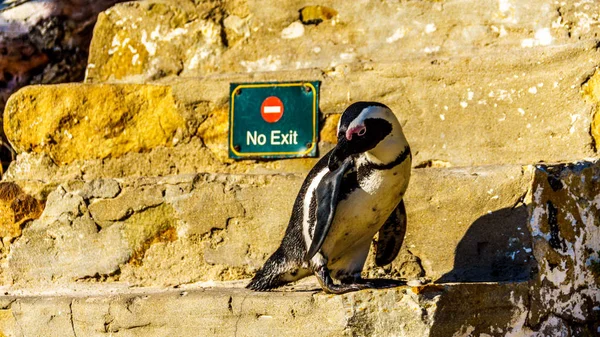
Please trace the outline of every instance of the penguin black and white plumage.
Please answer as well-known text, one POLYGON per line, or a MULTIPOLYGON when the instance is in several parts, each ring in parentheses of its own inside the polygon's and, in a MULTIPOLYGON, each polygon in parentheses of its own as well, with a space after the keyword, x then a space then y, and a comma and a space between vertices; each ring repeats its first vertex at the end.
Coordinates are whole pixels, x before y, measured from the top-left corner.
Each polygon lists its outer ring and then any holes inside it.
POLYGON ((411 152, 399 122, 391 110, 385 105, 375 102, 358 102, 349 106, 341 116, 338 126, 336 147, 321 158, 308 174, 297 196, 286 232, 281 244, 252 279, 246 288, 262 291, 269 290, 314 274, 325 292, 338 294, 362 289, 397 286, 404 283, 393 280, 372 280, 360 278, 373 237, 379 232, 376 248, 376 265, 383 266, 392 262, 400 250, 406 230, 406 214, 403 197, 408 185, 411 171, 411 152))

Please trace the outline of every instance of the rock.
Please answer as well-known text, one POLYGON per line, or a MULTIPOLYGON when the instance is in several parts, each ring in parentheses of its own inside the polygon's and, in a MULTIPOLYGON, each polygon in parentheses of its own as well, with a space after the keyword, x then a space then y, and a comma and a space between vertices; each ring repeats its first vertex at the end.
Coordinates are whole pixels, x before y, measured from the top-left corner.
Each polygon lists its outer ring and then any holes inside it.
POLYGON ((87 77, 88 81, 96 81, 119 80, 131 75, 136 76, 143 80, 159 78, 180 73, 184 67, 194 68, 199 66, 204 70, 210 71, 216 67, 210 61, 217 62, 223 49, 223 9, 216 3, 206 3, 200 6, 201 12, 197 13, 191 2, 169 1, 158 2, 148 1, 135 1, 111 8, 99 16, 97 27, 111 27, 111 29, 96 29, 90 50, 95 50, 95 56, 88 61, 87 77))
POLYGON ((225 33, 227 40, 227 45, 233 45, 238 42, 249 37, 250 33, 248 22, 249 17, 245 18, 241 18, 236 15, 228 15, 223 21, 223 25, 225 33))
MULTIPOLYGON (((444 63, 450 58, 481 53, 506 56, 507 49, 527 54, 541 47, 552 47, 594 40, 598 30, 598 4, 592 3, 581 6, 570 3, 561 5, 542 0, 524 3, 518 2, 466 2, 457 0, 392 2, 368 1, 366 9, 365 3, 325 1, 309 6, 290 0, 267 3, 256 0, 239 1, 203 2, 195 6, 186 2, 148 0, 134 3, 118 4, 100 16, 95 30, 86 80, 90 82, 121 81, 146 81, 172 75, 197 77, 215 73, 228 73, 294 70, 301 68, 317 68, 325 70, 343 64, 370 62, 383 63, 397 62, 401 59, 433 58, 429 62, 444 63), (305 24, 324 22, 316 26, 305 26, 302 35, 299 18, 305 24)), ((502 78, 515 75, 522 76, 527 70, 511 68, 500 69, 515 69, 515 74, 497 75, 502 78)), ((457 96, 455 104, 465 101, 457 96)), ((482 97, 469 105, 486 98, 482 97)))
POLYGON ((129 263, 141 263, 147 249, 152 245, 159 242, 174 241, 177 239, 176 228, 176 221, 172 207, 168 205, 163 204, 158 206, 135 213, 130 217, 122 222, 123 234, 129 244, 130 249, 134 251, 129 263))
POLYGON ((122 232, 122 226, 117 224, 99 232, 94 220, 90 216, 83 198, 73 193, 66 192, 63 188, 59 187, 49 195, 46 208, 39 219, 35 220, 24 231, 21 237, 13 243, 7 259, 8 267, 4 274, 5 279, 4 284, 17 284, 21 286, 38 286, 42 284, 57 284, 97 278, 106 280, 118 274, 120 264, 127 262, 132 254, 132 250, 122 232))
POLYGON ((205 243, 205 259, 207 263, 226 265, 237 267, 253 268, 258 268, 269 255, 277 249, 288 223, 294 201, 302 181, 299 177, 293 176, 264 176, 259 179, 239 184, 235 191, 236 200, 243 206, 244 216, 231 219, 228 223, 227 230, 221 233, 215 233, 213 240, 205 243))
POLYGON ((142 259, 122 266, 119 280, 128 284, 146 286, 178 286, 202 281, 223 279, 232 280, 247 278, 251 276, 243 267, 233 267, 220 264, 207 264, 204 257, 204 246, 202 240, 198 237, 185 238, 180 236, 178 240, 164 240, 155 242, 146 249, 143 255, 137 255, 142 259))
MULTIPOLYGON (((69 192, 60 186, 48 196, 47 206, 41 216, 25 229, 21 238, 11 245, 10 253, 7 258, 8 266, 2 273, 6 277, 5 284, 15 284, 22 287, 68 283, 87 280, 108 281, 117 281, 121 272, 121 267, 126 264, 137 265, 143 260, 145 252, 151 245, 163 242, 169 242, 177 240, 176 221, 173 209, 170 205, 162 204, 149 206, 147 198, 139 201, 138 208, 125 198, 122 205, 127 210, 135 209, 134 213, 121 221, 104 222, 101 228, 95 221, 86 205, 89 201, 84 199, 80 190, 69 192)), ((143 189, 134 191, 139 195, 144 195, 143 189)), ((123 193, 135 193, 127 190, 123 193)))
POLYGON ((44 203, 25 193, 17 184, 9 182, 0 182, 0 237, 5 238, 15 238, 20 236, 22 226, 27 222, 39 218, 44 208, 44 203))
POLYGON ((400 252, 398 257, 390 264, 381 268, 375 267, 374 260, 374 247, 371 247, 371 251, 368 260, 369 267, 370 267, 366 273, 366 277, 371 278, 390 278, 406 280, 418 280, 426 275, 426 273, 422 266, 420 258, 412 254, 405 244, 400 252))
MULTIPOLYGON (((103 270, 102 277, 118 277, 119 281, 137 285, 176 285, 200 281, 237 279, 251 276, 278 247, 286 229, 297 192, 303 180, 300 175, 235 175, 206 173, 176 176, 117 179, 104 179, 100 182, 84 182, 77 180, 61 182, 50 195, 42 217, 27 227, 26 234, 9 247, 15 264, 10 263, 5 271, 21 282, 34 284, 38 281, 30 260, 23 260, 25 256, 35 259, 43 244, 35 241, 49 235, 63 238, 45 249, 64 251, 68 254, 81 254, 72 246, 81 229, 82 240, 92 240, 88 256, 105 261, 76 267, 61 261, 52 264, 53 273, 63 275, 77 274, 70 279, 77 279, 96 270, 103 270), (120 187, 120 192, 115 196, 100 197, 107 186, 120 187), (120 250, 104 257, 94 256, 114 245, 120 250), (58 236, 54 232, 69 233, 58 236), (76 220, 80 227, 73 227, 76 220)), ((527 211, 522 202, 531 181, 531 174, 519 165, 498 167, 415 169, 406 198, 408 217, 408 229, 402 252, 392 264, 383 268, 375 267, 372 255, 367 261, 365 275, 411 279, 426 278, 440 282, 528 280, 535 262, 531 255, 531 243, 527 226, 527 211)), ((28 190, 37 195, 50 188, 39 185, 28 185, 28 190)), ((59 283, 68 282, 69 277, 60 277, 59 283)))
POLYGON ((333 297, 313 290, 319 287, 314 283, 298 287, 297 291, 271 292, 253 292, 241 288, 242 284, 230 282, 174 289, 146 288, 99 287, 89 284, 57 294, 30 292, 25 296, 9 293, 0 313, 0 330, 7 335, 17 335, 22 332, 28 336, 100 336, 106 334, 157 336, 278 336, 289 337, 306 335, 308 325, 311 333, 326 337, 341 336, 424 336, 439 337, 469 335, 495 336, 520 332, 517 320, 527 311, 527 283, 458 284, 441 286, 405 287, 383 290, 362 291, 333 297), (185 316, 185 325, 180 321, 185 316))
POLYGON ((135 212, 138 212, 148 208, 157 206, 163 203, 163 199, 162 195, 163 189, 159 186, 140 186, 132 188, 125 188, 119 196, 115 198, 109 198, 97 200, 93 202, 89 205, 89 210, 92 217, 99 223, 103 223, 107 221, 114 221, 121 220, 129 216, 135 212))
MULTIPOLYGON (((523 200, 531 180, 531 173, 525 167, 509 166, 413 170, 410 184, 405 197, 408 217, 407 232, 404 245, 419 261, 427 276, 438 282, 457 282, 495 280, 527 280, 535 263, 531 255, 531 238, 526 226, 527 222, 527 211, 523 200)), ((398 267, 402 267, 402 259, 393 263, 391 273, 398 267)), ((371 261, 369 267, 375 266, 371 261)))
POLYGON ((600 102, 600 72, 595 71, 593 75, 582 85, 582 93, 584 98, 594 104, 595 106, 591 128, 591 134, 593 138, 594 142, 593 143, 598 151, 598 144, 600 144, 600 114, 598 114, 598 110, 600 102))
POLYGON ((83 198, 87 199, 98 198, 102 199, 113 198, 117 196, 121 191, 121 189, 118 182, 114 180, 110 179, 97 179, 89 182, 86 182, 82 189, 81 193, 83 198))
MULTIPOLYGON (((5 103, 10 95, 21 87, 30 84, 45 84, 78 81, 84 78, 92 29, 98 14, 120 0, 53 0, 41 1, 10 1, 0 12, 0 112, 4 110, 5 103)), ((2 128, 0 127, 0 165, 5 170, 14 157, 8 145, 2 128)), ((0 125, 2 124, 2 114, 0 113, 0 125)))
POLYGON ((200 186, 196 186, 193 192, 176 197, 173 201, 173 206, 178 216, 182 223, 179 228, 179 232, 184 233, 189 236, 198 235, 203 235, 213 230, 226 228, 230 219, 244 216, 244 210, 240 203, 236 201, 235 196, 231 193, 225 193, 223 184, 215 183, 208 183, 200 186))
MULTIPOLYGON (((22 152, 17 158, 13 165, 12 164, 3 176, 3 180, 17 180, 40 181, 46 181, 51 177, 57 176, 59 169, 58 167, 46 153, 37 154, 32 152, 22 152)), ((61 174, 61 176, 65 176, 69 174, 61 174)))
MULTIPOLYGON (((320 107, 322 115, 319 150, 321 155, 333 146, 337 118, 352 100, 372 100, 387 103, 398 116, 413 150, 415 165, 426 166, 428 162, 454 166, 531 163, 541 161, 566 161, 595 155, 589 130, 592 120, 590 110, 595 104, 581 97, 581 86, 599 54, 591 44, 530 51, 530 55, 516 52, 500 60, 494 55, 480 55, 476 58, 455 58, 431 65, 432 59, 404 60, 399 63, 340 66, 328 74, 317 69, 267 73, 223 75, 219 77, 166 79, 157 83, 170 88, 177 111, 185 121, 191 140, 182 140, 174 147, 159 144, 143 154, 129 153, 120 150, 103 160, 92 161, 87 153, 80 153, 80 161, 72 160, 73 167, 66 168, 59 174, 84 176, 88 179, 108 177, 168 175, 201 172, 259 173, 276 172, 304 173, 314 164, 315 160, 269 161, 265 162, 245 161, 234 162, 228 158, 228 91, 230 82, 290 80, 308 78, 322 81, 320 107), (498 72, 516 67, 528 72, 524 75, 498 77, 498 72), (543 63, 528 64, 530 57, 544 59, 543 63), (474 132, 465 133, 464 125, 474 132), (536 94, 529 92, 534 87, 536 94)), ((126 84, 102 85, 104 96, 112 95, 126 84)), ((63 90, 60 86, 43 88, 57 94, 63 90)), ((63 137, 57 140, 66 147, 70 139, 63 137)), ((8 111, 13 111, 18 107, 16 98, 8 111)), ((91 85, 92 90, 100 90, 101 86, 91 85)), ((12 177, 11 168, 5 175, 12 177)), ((38 151, 50 151, 47 147, 38 151)))
POLYGON ((184 118, 178 113, 169 87, 148 85, 130 85, 114 86, 69 84, 56 86, 54 90, 48 90, 44 87, 34 86, 22 89, 9 100, 5 116, 4 130, 17 152, 45 152, 58 164, 68 164, 77 159, 101 159, 109 157, 117 157, 129 152, 146 151, 160 145, 170 146, 182 140, 187 132, 184 118))
POLYGON ((193 174, 203 172, 265 174, 306 172, 313 166, 317 159, 294 159, 282 161, 269 161, 265 162, 247 161, 236 162, 228 165, 215 158, 214 154, 204 145, 200 139, 195 137, 191 139, 189 143, 180 144, 174 147, 166 147, 160 146, 143 153, 126 153, 118 158, 113 158, 85 160, 77 160, 68 165, 58 166, 51 160, 47 154, 25 153, 20 154, 7 171, 4 178, 13 181, 31 180, 47 183, 57 183, 67 180, 90 180, 106 178, 119 178, 149 176, 163 176, 193 174))
POLYGON ((597 202, 600 191, 600 164, 596 161, 556 165, 540 165, 536 167, 532 190, 530 229, 532 234, 534 254, 539 266, 539 273, 532 291, 532 308, 528 320, 533 327, 545 321, 544 326, 553 326, 547 333, 554 336, 572 326, 579 326, 583 329, 575 335, 596 335, 597 324, 600 320, 600 313, 598 306, 600 299, 600 233, 598 222, 600 211, 597 202))
POLYGON ((305 34, 304 33, 305 31, 304 27, 301 22, 297 21, 291 23, 288 27, 284 28, 281 33, 281 38, 284 39, 295 39, 300 37, 305 34))
POLYGON ((340 3, 328 1, 315 5, 302 7, 295 1, 287 0, 269 4, 257 0, 202 3, 195 6, 190 3, 183 5, 172 1, 145 1, 117 5, 99 17, 92 45, 86 81, 99 82, 118 80, 145 81, 176 74, 183 76, 205 76, 212 73, 225 73, 288 70, 303 68, 327 68, 343 64, 369 61, 387 63, 403 58, 441 57, 467 55, 478 49, 490 53, 505 52, 507 48, 519 49, 525 54, 535 47, 554 46, 585 40, 593 40, 598 29, 594 23, 598 5, 576 6, 571 4, 560 7, 542 0, 526 3, 473 3, 454 0, 444 2, 430 1, 391 3, 387 2, 369 1, 367 11, 364 4, 349 2, 340 3), (308 26, 302 34, 300 22, 307 24, 325 22, 317 26, 308 26))

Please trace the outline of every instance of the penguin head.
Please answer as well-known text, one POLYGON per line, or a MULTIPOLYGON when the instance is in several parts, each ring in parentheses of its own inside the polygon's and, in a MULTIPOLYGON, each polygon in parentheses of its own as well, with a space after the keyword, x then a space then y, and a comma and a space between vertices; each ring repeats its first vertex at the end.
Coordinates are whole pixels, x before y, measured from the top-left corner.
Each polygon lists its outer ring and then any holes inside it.
POLYGON ((396 158, 397 154, 404 149, 408 145, 399 122, 395 115, 386 105, 376 102, 356 102, 349 106, 344 112, 339 120, 337 133, 338 143, 331 154, 329 160, 328 164, 330 171, 336 170, 344 160, 351 156, 358 154, 367 152, 376 161, 382 165, 396 158))

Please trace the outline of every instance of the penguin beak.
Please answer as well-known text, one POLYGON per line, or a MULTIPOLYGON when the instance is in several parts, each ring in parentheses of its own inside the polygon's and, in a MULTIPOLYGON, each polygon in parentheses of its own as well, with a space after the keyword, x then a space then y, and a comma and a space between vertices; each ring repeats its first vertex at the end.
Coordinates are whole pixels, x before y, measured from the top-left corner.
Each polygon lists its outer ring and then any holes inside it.
POLYGON ((352 155, 349 150, 348 142, 344 137, 340 137, 338 143, 334 149, 333 149, 329 158, 328 165, 330 172, 332 172, 338 169, 348 157, 352 155))

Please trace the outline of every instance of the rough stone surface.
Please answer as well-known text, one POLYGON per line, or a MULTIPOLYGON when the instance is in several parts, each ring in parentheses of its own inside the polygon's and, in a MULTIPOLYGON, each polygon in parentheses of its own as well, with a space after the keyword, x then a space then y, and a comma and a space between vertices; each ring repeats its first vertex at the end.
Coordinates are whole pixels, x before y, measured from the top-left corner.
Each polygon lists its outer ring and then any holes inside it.
MULTIPOLYGON (((24 85, 57 83, 83 80, 92 33, 92 28, 96 21, 97 14, 114 4, 119 0, 50 0, 48 1, 1 1, 0 6, 0 125, 2 124, 2 112, 9 96, 24 85)), ((13 159, 12 150, 5 139, 3 130, 0 126, 0 175, 13 159)))
MULTIPOLYGON (((385 102, 398 115, 413 151, 415 166, 422 166, 433 161, 445 162, 449 166, 460 166, 515 163, 526 164, 543 161, 570 161, 594 155, 593 139, 590 135, 594 102, 581 97, 582 87, 600 59, 594 44, 581 43, 576 45, 533 49, 526 53, 508 52, 505 58, 498 58, 496 54, 479 54, 475 57, 457 57, 434 63, 432 59, 416 59, 387 64, 356 64, 339 66, 329 72, 317 69, 250 74, 222 75, 199 79, 169 78, 155 83, 170 88, 162 93, 172 98, 192 137, 189 141, 175 134, 170 136, 181 141, 175 147, 147 146, 148 154, 125 152, 122 147, 104 146, 107 159, 85 161, 90 155, 66 147, 72 140, 63 134, 57 135, 57 143, 44 148, 64 146, 66 153, 72 153, 72 167, 62 168, 59 174, 84 176, 88 179, 106 177, 169 175, 202 172, 260 173, 275 172, 307 172, 315 160, 304 159, 262 162, 246 161, 235 162, 227 158, 228 116, 228 90, 230 82, 288 80, 305 78, 322 81, 321 97, 322 125, 319 152, 323 154, 334 145, 336 121, 342 111, 354 100, 371 100, 385 102), (471 132, 465 135, 465 124, 471 132)), ((122 89, 122 84, 92 86, 90 90, 103 88, 102 98, 122 89)), ((17 157, 17 164, 5 174, 10 177, 17 174, 10 171, 26 171, 29 163, 19 164, 23 160, 17 157)), ((43 87, 49 97, 64 89, 60 87, 43 87)), ((7 111, 16 111, 21 95, 17 94, 7 111)), ((26 145, 18 148, 32 152, 26 145)), ((33 167, 32 172, 47 170, 33 167)))
MULTIPOLYGON (((174 83, 167 79, 163 83, 173 83, 175 95, 184 102, 192 97, 213 102, 213 115, 207 113, 207 123, 215 118, 217 126, 223 124, 217 120, 226 121, 229 83, 240 81, 281 81, 305 78, 322 81, 320 107, 325 121, 342 112, 352 101, 363 100, 380 101, 390 106, 399 118, 413 150, 415 165, 431 160, 442 160, 456 166, 517 163, 526 164, 541 161, 556 161, 575 160, 593 155, 592 139, 589 134, 591 104, 580 96, 581 85, 594 69, 600 58, 594 44, 582 44, 565 47, 535 49, 525 53, 509 52, 501 59, 494 53, 450 58, 434 62, 436 58, 404 60, 400 62, 381 64, 377 63, 344 65, 327 72, 318 69, 209 77, 202 80, 192 79, 180 79, 174 83), (465 134, 466 124, 471 132, 465 134)), ((214 153, 226 153, 227 128, 222 128, 218 135, 219 148, 214 153)), ((335 140, 335 128, 330 127, 321 132, 322 140, 335 140)))
POLYGON ((114 221, 121 220, 131 215, 135 212, 138 212, 148 208, 160 205, 163 201, 161 188, 158 186, 151 186, 143 185, 136 188, 126 190, 116 198, 101 199, 94 202, 89 205, 90 214, 96 222, 114 221))
POLYGON ((535 48, 571 44, 583 40, 594 40, 599 30, 597 13, 600 6, 594 2, 570 1, 559 3, 549 0, 537 0, 525 2, 505 1, 375 1, 359 2, 319 1, 320 9, 303 12, 307 3, 290 0, 267 3, 257 0, 230 0, 205 2, 195 5, 188 1, 162 0, 119 4, 100 15, 93 39, 86 81, 99 82, 110 80, 145 81, 171 75, 190 76, 204 76, 211 73, 256 72, 310 68, 327 69, 338 65, 364 61, 387 62, 411 58, 442 58, 468 55, 481 50, 504 54, 509 48, 525 54, 535 48), (324 19, 319 25, 302 25, 302 13, 324 19))
POLYGON ((532 309, 528 317, 529 324, 536 326, 545 321, 550 324, 566 330, 573 336, 594 336, 599 332, 600 326, 600 257, 600 227, 598 219, 600 218, 600 163, 581 162, 579 163, 553 166, 541 165, 536 167, 532 193, 530 229, 532 234, 534 254, 539 264, 539 273, 532 296, 532 309))
MULTIPOLYGON (((368 12, 362 3, 325 1, 311 9, 293 1, 283 1, 275 5, 250 0, 178 5, 171 1, 144 1, 116 6, 103 14, 96 29, 87 81, 153 81, 165 77, 165 84, 172 77, 205 77, 208 84, 194 89, 189 83, 183 84, 193 95, 199 107, 208 107, 207 119, 199 134, 214 157, 222 162, 226 156, 226 107, 228 82, 241 80, 259 80, 319 79, 323 81, 321 110, 326 114, 340 113, 351 101, 376 100, 389 104, 400 117, 415 151, 415 165, 439 159, 457 166, 471 165, 575 160, 593 155, 593 140, 589 137, 590 104, 581 99, 580 88, 599 62, 595 39, 598 28, 597 4, 572 1, 559 4, 546 0, 523 3, 446 1, 370 2, 368 12), (324 20, 318 25, 301 25, 303 9, 324 20), (245 71, 250 75, 244 77, 223 75, 245 71), (473 131, 465 136, 465 124, 473 131), (375 25, 365 17, 378 18, 375 25)), ((332 140, 330 132, 322 138, 332 140)))
MULTIPOLYGON (((200 4, 198 14, 192 1, 166 1, 154 2, 138 1, 127 3, 118 7, 113 7, 99 16, 91 48, 97 57, 90 57, 87 72, 87 78, 97 77, 97 73, 103 74, 102 80, 120 79, 128 75, 144 75, 149 74, 149 78, 157 78, 180 73, 184 62, 198 65, 207 58, 219 59, 224 41, 220 28, 223 20, 221 2, 212 2, 200 4), (114 27, 117 31, 111 31, 101 28, 105 26, 114 27), (153 30, 148 29, 151 25, 153 30)), ((209 65, 202 68, 214 68, 209 65)))
POLYGON ((244 209, 241 204, 237 201, 234 194, 225 192, 223 185, 213 184, 201 189, 197 189, 190 193, 186 193, 179 188, 169 191, 169 198, 172 198, 173 206, 178 214, 178 218, 185 224, 180 230, 188 235, 202 235, 213 230, 223 230, 227 225, 230 218, 244 217, 244 209))
POLYGON ((17 237, 21 235, 21 227, 27 222, 38 218, 41 214, 44 208, 44 203, 38 200, 26 193, 16 184, 9 182, 0 182, 0 237, 9 239, 17 237))
POLYGON ((129 85, 117 86, 68 84, 55 86, 53 90, 48 90, 43 86, 32 86, 22 89, 9 100, 5 114, 4 130, 11 143, 18 152, 46 152, 56 162, 62 164, 69 163, 77 159, 102 159, 108 157, 117 157, 125 153, 145 151, 160 145, 169 146, 175 144, 187 135, 185 121, 177 111, 170 87, 146 85, 129 85))
POLYGON ((408 210, 408 228, 404 246, 414 255, 419 258, 427 276, 441 282, 506 280, 529 279, 530 268, 535 264, 531 252, 531 238, 526 226, 527 222, 526 197, 531 179, 531 173, 529 167, 511 166, 487 167, 414 170, 406 197, 406 206, 408 210))
MULTIPOLYGON (((75 238, 77 230, 73 223, 85 223, 83 235, 95 242, 98 254, 104 249, 113 249, 104 257, 95 256, 88 264, 84 263, 86 254, 95 254, 92 248, 80 253, 82 265, 52 262, 52 273, 65 273, 69 277, 54 277, 54 282, 66 283, 97 275, 137 285, 177 285, 199 281, 239 279, 250 276, 278 246, 288 223, 292 205, 304 177, 296 175, 250 175, 194 174, 153 178, 104 179, 100 182, 84 182, 76 180, 55 183, 43 216, 31 225, 11 248, 6 273, 18 284, 35 284, 49 279, 33 276, 37 267, 45 258, 37 255, 72 254, 74 249, 70 236, 49 240, 40 248, 40 236, 56 237, 54 231, 65 231, 75 238), (104 186, 114 186, 112 196, 98 197, 104 186), (92 186, 98 186, 98 192, 89 190, 92 186)), ((403 250, 397 259, 387 268, 377 268, 370 257, 366 270, 368 276, 413 279, 422 277, 445 282, 468 281, 504 281, 529 279, 533 261, 529 234, 526 227, 527 213, 523 203, 531 178, 530 172, 519 165, 462 169, 454 168, 439 168, 415 169, 406 198, 409 223, 403 250)), ((48 187, 17 181, 36 195, 43 195, 48 187)))
MULTIPOLYGON (((272 2, 248 0, 190 1, 144 0, 119 5, 103 13, 97 23, 85 85, 31 87, 18 92, 9 102, 3 125, 19 156, 0 182, 0 280, 6 286, 0 299, 0 336, 191 335, 296 336, 306 334, 306 326, 324 336, 596 336, 600 330, 600 233, 598 225, 600 163, 594 162, 531 167, 520 164, 569 161, 596 155, 600 133, 598 67, 599 4, 588 1, 398 1, 338 2, 328 0, 309 5, 292 0, 272 2), (376 268, 370 255, 364 276, 433 280, 433 285, 325 296, 312 277, 273 293, 253 293, 240 288, 246 280, 218 288, 218 281, 248 279, 280 243, 302 178, 316 159, 235 162, 227 157, 228 90, 230 82, 299 80, 321 80, 320 155, 333 146, 340 113, 354 100, 376 100, 387 104, 397 113, 412 148, 415 168, 406 198, 409 219, 406 239, 398 258, 385 268, 376 268), (172 289, 128 289, 133 286, 176 286, 172 289), (199 288, 190 284, 203 281, 217 288, 199 288), (28 207, 15 207, 15 200, 29 200, 28 207)), ((32 68, 42 61, 37 51, 26 51, 32 68)), ((17 83, 0 70, 0 83, 17 83)), ((4 18, 0 12, 0 48, 4 18)))
POLYGON ((23 230, 23 234, 10 248, 10 252, 4 264, 6 265, 3 275, 5 284, 25 284, 29 283, 44 284, 67 282, 96 277, 108 277, 118 271, 119 265, 128 261, 132 254, 132 248, 129 247, 123 230, 124 224, 116 224, 99 232, 98 227, 90 215, 83 198, 76 194, 65 191, 63 187, 58 187, 55 192, 50 194, 47 201, 47 206, 40 217, 23 230))
POLYGON ((112 198, 116 197, 120 193, 121 189, 119 184, 117 181, 110 179, 97 179, 85 183, 81 191, 83 198, 88 199, 97 198, 101 199, 112 198))
POLYGON ((189 174, 200 172, 237 173, 252 174, 307 173, 317 160, 313 158, 267 161, 245 160, 229 164, 229 160, 225 163, 216 159, 214 155, 199 138, 193 138, 189 143, 179 144, 173 147, 161 146, 152 149, 147 152, 128 152, 117 158, 112 158, 84 160, 76 160, 68 165, 57 165, 47 153, 20 153, 4 175, 4 180, 35 180, 44 182, 61 181, 68 179, 74 179, 93 180, 105 178, 149 177, 189 174))
POLYGON ((412 288, 407 287, 376 291, 363 291, 334 297, 314 290, 317 284, 307 285, 296 291, 261 293, 241 289, 227 284, 212 288, 156 289, 123 290, 118 288, 99 292, 93 287, 74 292, 65 292, 61 295, 32 294, 17 296, 9 293, 0 312, 0 332, 8 336, 166 336, 302 336, 307 334, 307 329, 322 336, 445 336, 464 336, 464 332, 498 337, 498 331, 509 334, 517 329, 512 317, 520 317, 527 309, 527 283, 495 284, 453 284, 412 288), (463 304, 458 311, 455 305, 458 301, 463 304))

